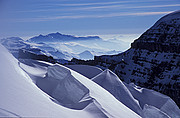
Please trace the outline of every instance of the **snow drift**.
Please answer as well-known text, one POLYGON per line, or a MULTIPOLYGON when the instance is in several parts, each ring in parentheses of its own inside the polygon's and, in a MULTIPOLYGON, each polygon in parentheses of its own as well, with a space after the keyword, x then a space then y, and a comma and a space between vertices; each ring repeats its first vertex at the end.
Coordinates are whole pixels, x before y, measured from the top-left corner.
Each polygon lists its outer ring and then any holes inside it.
POLYGON ((99 68, 94 66, 84 65, 67 65, 65 66, 81 74, 90 79, 94 77, 102 72, 102 69, 99 68))
POLYGON ((105 116, 110 117, 123 117, 127 116, 132 117, 140 117, 132 111, 127 107, 116 99, 111 94, 101 87, 87 78, 80 74, 61 65, 53 65, 48 67, 47 71, 46 76, 42 78, 37 80, 36 84, 44 91, 57 100, 57 103, 64 106, 69 108, 78 110, 83 109, 88 109, 89 105, 94 108, 100 110, 97 112, 102 112, 105 116))
POLYGON ((34 60, 26 59, 16 60, 4 47, 0 45, 0 68, 1 66, 0 73, 1 76, 0 81, 0 91, 1 95, 0 104, 0 117, 47 117, 80 118, 84 117, 89 118, 133 118, 140 117, 147 118, 156 117, 160 117, 170 118, 168 117, 178 118, 180 114, 179 108, 176 105, 173 100, 166 96, 154 91, 138 87, 132 84, 128 85, 128 84, 122 82, 114 73, 109 70, 102 71, 98 68, 89 66, 82 66, 82 65, 66 67, 58 64, 53 64, 46 62, 34 60), (83 76, 80 72, 82 68, 85 68, 82 72, 85 76, 83 76), (94 78, 89 78, 85 77, 86 76, 93 77, 94 78), (73 70, 69 68, 74 68, 73 70))
POLYGON ((0 104, 0 116, 3 117, 57 117, 70 118, 74 117, 81 118, 85 117, 88 118, 97 118, 117 117, 115 118, 124 117, 140 117, 138 115, 116 99, 107 91, 92 81, 85 77, 72 70, 60 65, 52 65, 48 63, 44 62, 30 63, 32 61, 26 61, 26 64, 23 64, 16 60, 4 47, 0 45, 1 52, 0 53, 0 66, 4 68, 0 69, 1 80, 0 78, 0 91, 1 95, 0 104), (39 89, 34 83, 38 84, 38 80, 44 81, 44 85, 49 85, 42 87, 46 93, 39 89), (33 82, 30 77, 34 77, 33 82), (50 94, 51 96, 47 95, 50 94))
POLYGON ((180 111, 179 109, 173 100, 169 97, 155 91, 139 87, 138 87, 132 83, 130 84, 123 83, 113 72, 108 69, 105 70, 93 78, 92 77, 92 81, 96 82, 98 84, 111 93, 114 97, 125 105, 132 110, 144 118, 168 118, 172 117, 173 118, 178 118, 180 115, 180 111))
MULTIPOLYGON (((153 114, 153 110, 154 112, 155 110, 157 115, 157 112, 162 114, 162 113, 167 115, 169 117, 175 118, 179 118, 180 114, 180 110, 176 104, 171 98, 167 96, 157 92, 153 90, 142 88, 133 84, 134 83, 128 84, 124 83, 129 90, 133 96, 134 98, 138 100, 141 107, 144 108, 143 110, 147 116, 147 111, 152 112, 149 114, 153 114)), ((159 118, 161 116, 160 114, 159 118)))
POLYGON ((95 112, 97 113, 91 114, 89 109, 81 110, 75 110, 69 109, 60 105, 59 105, 52 101, 54 99, 49 96, 43 92, 35 85, 27 74, 19 67, 18 63, 19 63, 5 48, 0 45, 1 52, 0 53, 0 68, 1 66, 0 73, 1 77, 0 78, 0 94, 1 92, 0 98, 1 96, 0 103, 0 117, 52 117, 60 117, 67 118, 78 117, 76 118, 85 117, 91 117, 89 118, 98 117, 106 117, 101 113, 95 112))
POLYGON ((137 100, 134 99, 134 98, 126 87, 122 82, 113 72, 108 69, 104 71, 98 75, 91 79, 95 82, 104 88, 108 91, 113 95, 114 95, 114 97, 120 101, 128 107, 137 113, 142 116, 142 110, 137 100))

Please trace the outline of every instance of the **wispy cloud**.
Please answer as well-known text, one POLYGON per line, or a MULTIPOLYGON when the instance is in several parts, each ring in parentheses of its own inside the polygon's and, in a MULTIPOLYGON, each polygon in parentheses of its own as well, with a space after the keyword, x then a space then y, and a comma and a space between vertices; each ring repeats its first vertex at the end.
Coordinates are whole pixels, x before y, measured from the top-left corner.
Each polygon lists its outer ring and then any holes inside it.
POLYGON ((139 0, 140 1, 134 0, 135 1, 129 0, 131 1, 119 1, 113 2, 115 1, 111 2, 98 2, 84 3, 72 3, 68 4, 70 3, 62 4, 50 4, 48 5, 59 6, 66 6, 70 7, 79 6, 85 6, 100 5, 110 5, 114 4, 129 3, 139 3, 140 2, 145 3, 149 2, 162 1, 167 1, 165 0, 147 0, 145 1, 141 0, 143 1, 139 0))
POLYGON ((48 21, 56 20, 67 19, 74 19, 89 18, 105 18, 112 17, 127 16, 141 16, 152 15, 156 15, 167 14, 172 12, 174 11, 166 11, 162 12, 139 12, 131 13, 127 12, 115 13, 106 14, 98 15, 75 15, 63 16, 47 17, 32 18, 20 19, 15 19, 12 21, 19 22, 33 22, 48 21))
POLYGON ((36 10, 22 11, 15 11, 18 12, 45 12, 49 11, 50 12, 55 11, 53 12, 58 11, 72 11, 76 10, 74 11, 88 10, 104 9, 113 8, 119 7, 123 7, 123 5, 109 5, 107 6, 97 6, 85 7, 71 8, 56 9, 40 9, 36 10))
POLYGON ((176 7, 180 6, 180 4, 173 4, 169 5, 158 5, 144 6, 133 6, 119 5, 115 5, 101 6, 86 7, 81 8, 67 9, 70 10, 90 10, 105 9, 114 8, 123 9, 127 9, 142 8, 154 8, 169 7, 176 7))
POLYGON ((112 10, 113 8, 120 9, 133 9, 148 8, 155 8, 170 7, 179 7, 180 5, 180 4, 170 4, 168 5, 158 5, 142 6, 133 6, 119 5, 115 5, 99 6, 95 6, 85 7, 71 8, 55 9, 40 9, 36 10, 22 11, 15 11, 18 12, 51 12, 66 11, 83 11, 81 10, 89 11, 94 10, 103 9, 105 10, 110 9, 112 10))
POLYGON ((180 6, 180 4, 172 4, 170 5, 158 5, 144 6, 136 6, 126 7, 129 8, 154 8, 167 7, 173 7, 180 6))
MULTIPOLYGON (((50 5, 61 6, 73 6, 71 7, 76 6, 85 6, 98 5, 106 5, 115 4, 126 3, 130 3, 131 2, 132 3, 134 1, 120 1, 116 2, 100 2, 90 3, 86 3, 72 4, 52 4, 50 5)), ((137 2, 137 1, 136 0, 136 2, 137 2)))

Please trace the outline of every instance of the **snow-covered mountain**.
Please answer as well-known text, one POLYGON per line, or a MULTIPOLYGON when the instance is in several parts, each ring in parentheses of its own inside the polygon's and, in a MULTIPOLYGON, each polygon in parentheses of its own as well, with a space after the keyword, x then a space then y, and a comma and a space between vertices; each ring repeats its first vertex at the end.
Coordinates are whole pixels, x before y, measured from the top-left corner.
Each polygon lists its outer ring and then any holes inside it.
POLYGON ((8 38, 5 38, 0 40, 0 43, 6 47, 13 55, 14 56, 17 58, 18 57, 18 53, 19 49, 30 49, 30 45, 25 43, 24 40, 18 37, 12 37, 8 38))
MULTIPOLYGON (((112 46, 112 42, 109 42, 101 40, 97 41, 97 40, 92 38, 90 41, 90 43, 89 45, 86 41, 88 40, 78 42, 79 40, 74 41, 76 42, 69 42, 67 41, 55 40, 59 42, 57 42, 51 41, 53 42, 40 42, 42 43, 35 42, 30 40, 26 41, 18 37, 11 37, 9 38, 5 38, 0 40, 0 43, 6 47, 16 58, 32 58, 28 55, 34 55, 33 58, 35 55, 40 56, 38 55, 50 56, 57 60, 61 59, 62 60, 70 60, 73 58, 83 59, 85 60, 94 59, 94 56, 99 56, 105 54, 119 54, 117 53, 121 51, 117 51, 106 48, 106 45, 111 44, 112 46), (103 44, 104 45, 91 47, 90 44, 95 45, 98 44, 102 44, 100 43, 105 43, 103 44), (102 47, 105 47, 103 50, 102 47)), ((56 34, 60 34, 58 33, 53 33, 56 34)))
POLYGON ((90 59, 94 59, 94 55, 89 51, 87 50, 79 54, 79 59, 87 60, 90 59))
MULTIPOLYGON (((72 57, 73 59, 72 55, 67 52, 65 52, 58 50, 55 48, 47 44, 43 43, 38 43, 28 42, 18 37, 11 37, 9 38, 5 38, 0 40, 1 44, 7 48, 16 58, 21 58, 26 54, 24 53, 25 54, 23 55, 21 55, 23 50, 23 52, 33 53, 32 54, 38 55, 42 55, 51 56, 55 59, 61 59, 70 60, 72 57)), ((28 55, 27 56, 28 58, 28 55)))
MULTIPOLYGON (((176 11, 167 15, 163 17, 159 20, 149 29, 144 33, 136 40, 131 44, 131 48, 124 52, 116 55, 107 56, 109 55, 101 56, 96 56, 93 61, 87 63, 83 61, 83 64, 95 65, 103 69, 108 68, 117 74, 119 78, 127 83, 133 82, 137 85, 155 90, 165 94, 169 96, 180 106, 180 49, 180 11, 176 11)), ((78 60, 74 60, 77 62, 71 62, 81 64, 82 62, 78 62, 78 60)))
POLYGON ((122 51, 117 51, 113 50, 113 51, 102 52, 98 52, 86 50, 78 54, 74 55, 74 59, 75 58, 83 60, 93 60, 94 58, 94 56, 108 55, 118 54, 118 53, 122 51))
POLYGON ((112 71, 108 70, 103 71, 97 67, 83 66, 83 70, 82 72, 85 76, 75 71, 82 69, 80 65, 75 66, 71 66, 70 68, 57 64, 53 64, 43 61, 34 60, 28 59, 20 59, 19 61, 16 59, 0 44, 0 68, 0 73, 1 77, 0 82, 0 90, 1 94, 0 105, 0 117, 51 117, 74 118, 134 118, 153 118, 151 117, 160 118, 167 118, 171 117, 176 118, 180 115, 180 110, 172 100, 172 99, 166 96, 151 90, 146 89, 138 87, 132 84, 126 84, 121 81, 112 71), (92 78, 88 78, 84 76, 94 77, 92 78))
POLYGON ((56 33, 52 33, 45 35, 41 35, 33 37, 29 39, 30 42, 34 42, 38 43, 45 42, 61 42, 66 41, 64 42, 70 41, 85 40, 92 40, 96 39, 97 40, 101 40, 101 38, 97 36, 92 36, 82 37, 78 37, 70 35, 68 35, 62 34, 58 32, 56 33))
POLYGON ((102 72, 103 72, 103 70, 99 68, 94 66, 80 65, 67 65, 65 66, 77 72, 90 79, 91 79, 102 72))

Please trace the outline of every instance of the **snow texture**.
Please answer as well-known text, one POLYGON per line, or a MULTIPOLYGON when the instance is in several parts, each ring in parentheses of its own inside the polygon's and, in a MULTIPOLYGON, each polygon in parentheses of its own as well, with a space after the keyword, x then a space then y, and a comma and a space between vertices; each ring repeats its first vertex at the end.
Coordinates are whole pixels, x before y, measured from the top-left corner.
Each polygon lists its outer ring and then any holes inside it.
POLYGON ((65 66, 81 74, 90 79, 94 77, 102 72, 102 69, 99 68, 94 66, 84 65, 67 65, 65 66))
POLYGON ((147 107, 149 106, 153 106, 153 108, 158 109, 162 112, 163 112, 169 116, 170 117, 175 118, 179 118, 180 114, 180 110, 176 104, 171 98, 167 96, 157 92, 153 90, 142 88, 133 84, 133 83, 128 84, 124 83, 129 90, 133 96, 133 97, 139 101, 141 108, 145 108, 143 111, 145 110, 147 112, 145 109, 147 108, 150 109, 152 108, 152 107, 147 107))
POLYGON ((144 115, 145 118, 172 118, 170 117, 165 113, 155 107, 151 106, 146 104, 144 107, 143 111, 144 115))
POLYGON ((1 95, 0 104, 0 116, 3 117, 47 117, 78 118, 84 118, 82 117, 91 118, 104 118, 111 117, 115 118, 124 117, 134 118, 141 117, 120 102, 107 91, 89 79, 78 73, 61 65, 53 65, 43 62, 37 61, 37 62, 29 60, 29 61, 25 60, 23 64, 15 59, 1 44, 0 46, 1 51, 0 54, 0 73, 1 77, 0 82, 0 91, 1 95), (38 84, 39 80, 46 86, 38 85, 43 88, 46 93, 39 89, 34 83, 38 84), (33 82, 30 77, 34 77, 33 82))
POLYGON ((125 105, 137 113, 142 116, 142 110, 137 100, 135 100, 133 96, 131 94, 127 88, 123 83, 113 72, 108 69, 104 71, 98 75, 91 79, 95 82, 104 88, 112 94, 117 99, 125 105))
POLYGON ((0 91, 1 95, 0 104, 1 108, 0 109, 0 117, 55 117, 72 118, 77 117, 75 118, 86 117, 92 118, 99 117, 104 117, 106 116, 99 112, 97 112, 93 114, 89 113, 92 112, 89 110, 91 107, 86 111, 87 110, 75 110, 69 109, 55 103, 51 100, 52 98, 43 92, 37 87, 32 82, 28 75, 19 67, 18 62, 5 48, 0 45, 1 52, 0 53, 0 68, 1 66, 0 73, 1 77, 0 78, 0 91))

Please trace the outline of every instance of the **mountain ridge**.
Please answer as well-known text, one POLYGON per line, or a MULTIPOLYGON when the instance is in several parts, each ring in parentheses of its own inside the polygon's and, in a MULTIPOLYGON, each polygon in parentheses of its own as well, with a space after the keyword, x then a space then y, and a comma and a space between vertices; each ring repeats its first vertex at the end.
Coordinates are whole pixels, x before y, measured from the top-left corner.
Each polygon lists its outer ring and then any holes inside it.
POLYGON ((41 35, 41 34, 38 36, 33 37, 28 40, 28 41, 37 42, 52 42, 67 41, 82 40, 90 40, 95 39, 100 40, 102 39, 98 36, 93 36, 79 37, 71 35, 62 34, 58 32, 56 33, 52 33, 45 35, 41 35))
POLYGON ((155 90, 160 92, 169 96, 180 106, 180 77, 179 73, 180 69, 180 45, 179 47, 180 41, 180 11, 176 11, 167 15, 163 17, 159 20, 149 29, 131 44, 131 48, 124 52, 116 55, 111 55, 95 56, 94 60, 89 61, 85 61, 73 59, 71 62, 73 64, 84 64, 96 66, 102 69, 107 69, 107 68, 111 70, 117 74, 119 78, 127 83, 131 83, 132 82, 139 86, 155 90))
POLYGON ((149 29, 144 33, 136 40, 132 43, 131 44, 131 48, 138 49, 144 49, 154 52, 152 51, 166 52, 170 52, 174 53, 175 52, 180 53, 180 16, 180 10, 166 15, 159 20, 149 29))

